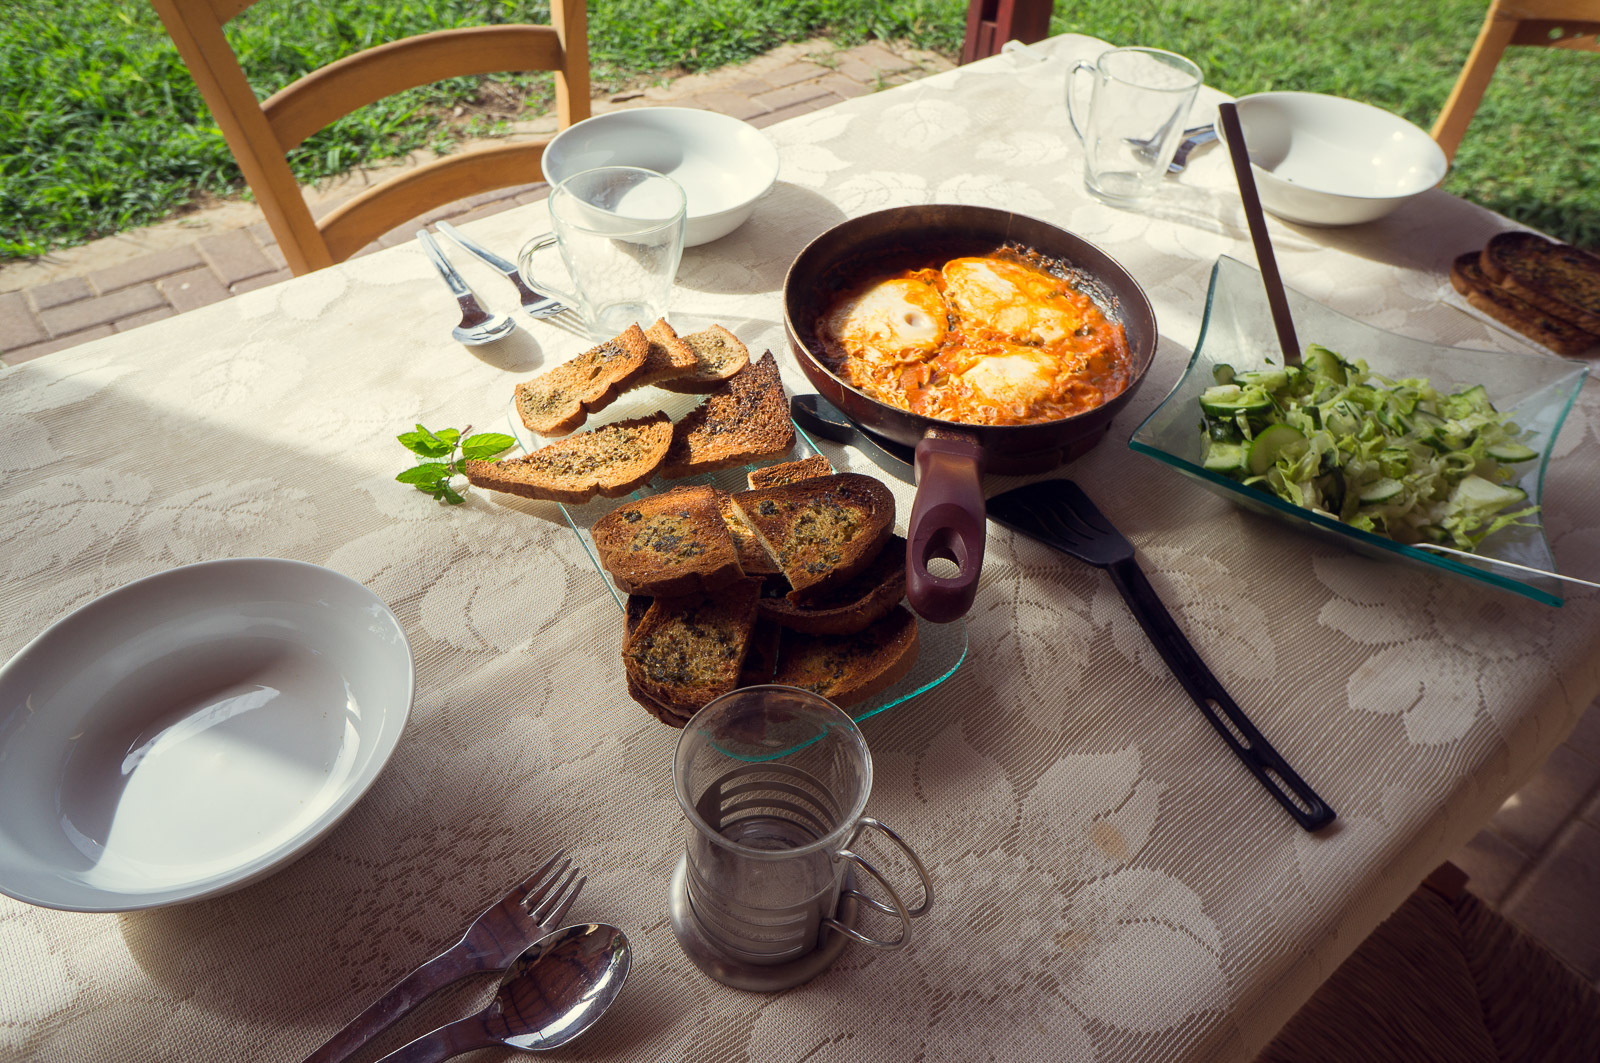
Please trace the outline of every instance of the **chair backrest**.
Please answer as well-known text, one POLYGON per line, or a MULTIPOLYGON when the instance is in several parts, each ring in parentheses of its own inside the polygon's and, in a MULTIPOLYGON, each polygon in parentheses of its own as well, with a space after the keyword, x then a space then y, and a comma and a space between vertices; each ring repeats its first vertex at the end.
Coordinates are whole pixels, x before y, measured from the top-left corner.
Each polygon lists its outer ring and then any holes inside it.
POLYGON ((438 206, 481 192, 542 179, 540 160, 549 137, 449 155, 383 180, 315 221, 286 160, 286 153, 338 117, 403 90, 448 78, 500 72, 554 71, 559 129, 589 116, 590 97, 585 0, 550 0, 551 26, 503 25, 442 30, 375 46, 308 73, 262 102, 256 99, 222 27, 257 0, 151 0, 211 111, 258 202, 291 270, 298 275, 342 261, 387 231, 438 206))
POLYGON ((1510 45, 1540 46, 1600 52, 1600 0, 1493 0, 1472 50, 1430 134, 1452 160, 1503 52, 1510 45))

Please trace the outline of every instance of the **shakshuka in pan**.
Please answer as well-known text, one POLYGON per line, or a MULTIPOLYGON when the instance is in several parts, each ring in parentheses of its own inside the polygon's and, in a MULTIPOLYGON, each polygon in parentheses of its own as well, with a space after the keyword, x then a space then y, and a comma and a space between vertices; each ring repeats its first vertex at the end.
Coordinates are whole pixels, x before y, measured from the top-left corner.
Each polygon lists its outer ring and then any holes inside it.
POLYGON ((836 298, 818 325, 818 334, 829 370, 881 402, 928 417, 973 425, 1016 425, 1058 420, 1096 407, 1122 393, 1135 372, 1122 325, 1110 320, 1086 293, 1030 253, 1002 249, 986 255, 954 258, 939 266, 878 277, 836 298))

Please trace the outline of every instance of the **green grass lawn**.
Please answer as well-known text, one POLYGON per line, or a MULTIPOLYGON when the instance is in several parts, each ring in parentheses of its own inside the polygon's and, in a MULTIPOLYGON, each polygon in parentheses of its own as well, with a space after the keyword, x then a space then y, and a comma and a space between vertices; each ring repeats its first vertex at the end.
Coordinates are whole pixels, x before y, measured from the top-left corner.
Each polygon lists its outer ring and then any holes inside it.
MULTIPOLYGON (((201 193, 236 194, 242 187, 228 151, 154 13, 142 0, 6 0, 0 46, 0 260, 27 257, 160 219, 201 193)), ((1369 101, 1429 127, 1453 82, 1481 21, 1485 0, 1350 0, 1334 4, 1295 0, 1148 0, 1140 5, 1081 0, 1061 3, 1051 28, 1170 48, 1195 58, 1211 84, 1235 94, 1282 87, 1335 93, 1369 101)), ((1445 185, 1449 190, 1570 241, 1600 245, 1600 184, 1589 176, 1589 163, 1600 151, 1600 60, 1592 55, 1523 49, 1504 60, 1445 185)), ((703 70, 746 59, 783 42, 825 35, 844 45, 873 37, 899 39, 952 55, 960 47, 966 4, 958 0, 590 0, 590 43, 597 85, 617 84, 650 72, 703 70)), ((546 5, 506 0, 265 0, 229 25, 229 34, 257 91, 264 96, 305 71, 369 43, 434 28, 491 21, 544 21, 546 5)), ((346 119, 296 149, 293 164, 303 180, 314 180, 368 161, 449 143, 452 108, 476 100, 490 113, 548 102, 548 81, 524 77, 487 92, 467 78, 420 89, 346 119)))

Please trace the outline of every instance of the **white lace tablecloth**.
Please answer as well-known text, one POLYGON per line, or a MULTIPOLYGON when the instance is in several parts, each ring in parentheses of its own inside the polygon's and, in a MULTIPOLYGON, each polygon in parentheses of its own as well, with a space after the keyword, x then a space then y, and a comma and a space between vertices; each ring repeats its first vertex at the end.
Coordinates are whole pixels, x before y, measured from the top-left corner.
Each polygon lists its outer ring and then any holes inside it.
MULTIPOLYGON (((1134 541, 1153 584, 1236 700, 1341 816, 1323 835, 1302 833, 1226 750, 1159 659, 1105 576, 993 525, 965 663, 949 683, 864 725, 877 768, 869 811, 899 829, 929 862, 939 896, 904 953, 851 948, 832 972, 772 997, 730 990, 700 975, 679 952, 667 918, 666 885, 684 836, 668 768, 676 737, 626 696, 617 607, 557 507, 476 493, 449 509, 393 480, 408 458, 393 437, 416 423, 503 430, 511 385, 588 345, 547 322, 475 351, 450 341, 454 305, 422 253, 410 244, 0 372, 0 660, 67 611, 135 578, 201 559, 268 554, 319 563, 362 581, 395 609, 415 649, 418 696, 400 747, 372 790, 327 840, 270 878, 222 898, 124 916, 58 913, 0 898, 0 1057, 46 1060, 299 1059, 405 971, 454 939, 468 918, 553 848, 564 845, 591 880, 572 916, 619 923, 636 944, 636 970, 615 1011, 563 1057, 600 1060, 1247 1060, 1434 865, 1463 843, 1555 746, 1600 689, 1600 599, 1581 589, 1560 610, 1355 554, 1233 507, 1125 448, 1127 434, 1169 390, 1195 342, 1211 265, 1220 253, 1253 260, 1224 152, 1206 151, 1143 212, 1116 211, 1087 199, 1062 97, 1063 59, 1094 53, 1096 41, 1067 36, 1037 65, 1002 56, 772 127, 783 161, 780 183, 742 230, 685 254, 672 316, 690 327, 711 318, 778 356, 791 387, 805 388, 781 335, 783 272, 806 241, 842 218, 901 203, 992 204, 1050 220, 1104 247, 1142 283, 1157 307, 1162 341, 1150 376, 1105 443, 1067 470, 1134 541)), ((1272 222, 1285 281, 1334 307, 1399 332, 1476 347, 1521 345, 1448 302, 1447 264, 1509 223, 1439 191, 1368 227, 1319 231, 1272 222)), ((1545 521, 1561 569, 1600 578, 1600 390, 1581 393, 1548 470, 1545 521)), ((539 204, 467 227, 504 252, 543 228, 539 204)), ((482 1000, 482 982, 443 996, 382 1043, 389 1048, 482 1000)), ((480 292, 507 303, 505 282, 464 263, 480 292)), ((872 472, 861 455, 827 446, 838 465, 872 472)))

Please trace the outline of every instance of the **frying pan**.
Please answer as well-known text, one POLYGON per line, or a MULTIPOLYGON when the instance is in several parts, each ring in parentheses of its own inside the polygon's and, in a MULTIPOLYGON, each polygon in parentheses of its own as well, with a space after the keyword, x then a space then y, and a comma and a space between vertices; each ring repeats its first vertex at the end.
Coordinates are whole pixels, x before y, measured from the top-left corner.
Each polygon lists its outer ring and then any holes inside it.
POLYGON ((1157 345, 1155 312, 1139 285, 1116 261, 1088 241, 1044 221, 1002 210, 970 205, 923 205, 888 209, 842 222, 814 239, 792 263, 784 283, 785 330, 801 370, 822 395, 866 429, 915 449, 917 492, 908 524, 907 598, 914 611, 934 623, 950 622, 965 614, 975 597, 985 544, 985 505, 981 473, 1021 474, 1048 471, 1081 455, 1097 444, 1147 374, 1157 345), (1055 263, 1054 269, 1088 293, 1110 320, 1123 324, 1133 369, 1126 390, 1099 407, 1055 421, 1013 426, 972 425, 931 418, 883 403, 854 388, 827 368, 816 328, 839 295, 869 280, 910 268, 936 267, 955 257, 987 254, 1008 245, 1036 252, 1055 263), (927 567, 932 559, 952 560, 960 570, 954 575, 936 575, 927 567))

